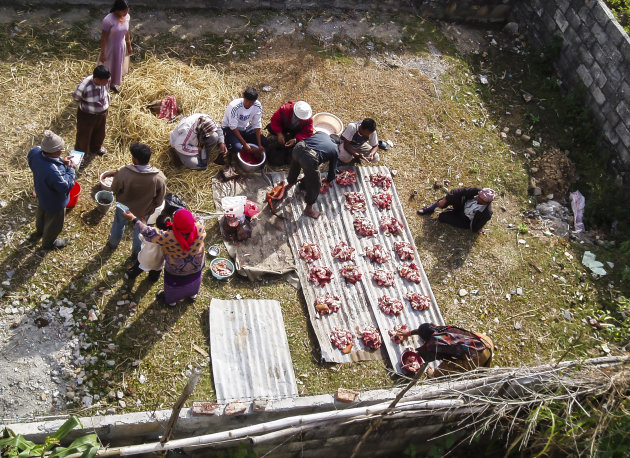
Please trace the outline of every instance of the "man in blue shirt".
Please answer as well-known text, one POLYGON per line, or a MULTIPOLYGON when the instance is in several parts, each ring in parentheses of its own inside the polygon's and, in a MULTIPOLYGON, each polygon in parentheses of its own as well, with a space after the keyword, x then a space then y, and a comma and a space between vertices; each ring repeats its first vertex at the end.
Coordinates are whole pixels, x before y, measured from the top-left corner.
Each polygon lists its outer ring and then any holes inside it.
POLYGON ((75 183, 75 170, 70 156, 61 159, 61 155, 65 150, 63 138, 46 129, 41 145, 30 150, 27 157, 29 166, 33 172, 34 184, 39 204, 37 209, 36 222, 36 230, 30 239, 35 240, 42 237, 42 249, 64 248, 67 244, 66 240, 57 238, 63 227, 66 206, 69 200, 69 194, 75 183))

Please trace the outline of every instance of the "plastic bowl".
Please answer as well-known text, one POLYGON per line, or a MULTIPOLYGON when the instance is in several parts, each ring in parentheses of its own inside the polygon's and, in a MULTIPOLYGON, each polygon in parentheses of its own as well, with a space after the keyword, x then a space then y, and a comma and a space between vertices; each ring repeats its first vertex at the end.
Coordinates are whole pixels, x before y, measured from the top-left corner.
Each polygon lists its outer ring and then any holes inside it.
POLYGON ((109 170, 100 174, 99 179, 100 185, 102 190, 109 191, 111 191, 111 186, 106 184, 104 180, 108 177, 114 174, 115 174, 116 170, 109 170))
POLYGON ((210 271, 213 276, 217 279, 220 280, 224 280, 230 277, 234 274, 234 269, 235 271, 234 264, 228 259, 220 257, 213 259, 210 264, 210 271), (213 266, 220 261, 226 261, 228 266, 231 270, 231 274, 224 276, 222 276, 218 274, 213 270, 213 266))
POLYGON ((217 245, 213 245, 208 248, 208 254, 213 257, 216 257, 220 252, 220 247, 217 245))
POLYGON ((331 113, 324 112, 320 112, 313 116, 313 122, 314 130, 324 132, 330 135, 331 134, 341 135, 343 131, 344 126, 340 118, 335 115, 331 113))
MULTIPOLYGON (((262 153, 262 157, 260 162, 256 164, 252 164, 245 161, 242 157, 239 151, 237 155, 239 165, 242 170, 246 172, 256 172, 262 168, 266 159, 266 153, 264 152, 262 153)), ((258 146, 254 144, 249 144, 250 147, 254 148, 258 148, 258 146)))

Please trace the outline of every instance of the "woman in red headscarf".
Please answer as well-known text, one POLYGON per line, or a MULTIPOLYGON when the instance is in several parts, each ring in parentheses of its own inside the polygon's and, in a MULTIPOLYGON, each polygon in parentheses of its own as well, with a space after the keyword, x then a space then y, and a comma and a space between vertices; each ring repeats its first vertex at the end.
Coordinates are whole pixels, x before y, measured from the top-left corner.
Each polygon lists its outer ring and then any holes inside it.
POLYGON ((205 260, 204 240, 206 235, 203 222, 198 219, 187 209, 180 209, 174 213, 172 223, 169 230, 164 231, 147 225, 129 211, 125 212, 125 217, 133 222, 147 241, 160 245, 163 249, 165 262, 164 271, 164 290, 159 292, 157 297, 170 306, 175 306, 178 301, 185 298, 195 299, 201 286, 202 271, 205 260))

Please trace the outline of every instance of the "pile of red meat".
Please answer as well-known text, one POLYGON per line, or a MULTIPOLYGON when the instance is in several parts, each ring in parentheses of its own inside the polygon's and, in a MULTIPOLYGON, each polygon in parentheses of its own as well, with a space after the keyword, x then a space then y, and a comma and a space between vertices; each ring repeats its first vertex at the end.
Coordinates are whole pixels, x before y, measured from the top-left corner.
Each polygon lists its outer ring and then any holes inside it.
POLYGON ((345 354, 349 353, 352 349, 353 343, 354 338, 351 332, 342 328, 334 327, 330 333, 330 337, 331 343, 341 350, 345 354))
POLYGON ((398 266, 398 271, 399 275, 403 278, 416 283, 420 283, 421 279, 419 267, 415 263, 404 263, 398 266))
POLYGON ((333 295, 328 292, 324 294, 317 297, 315 303, 315 307, 317 311, 320 315, 331 314, 338 311, 341 306, 341 302, 339 297, 337 295, 333 295))
POLYGON ((369 258, 371 262, 381 263, 379 264, 385 263, 389 258, 389 254, 380 244, 376 244, 372 246, 367 246, 365 249, 365 256, 369 258))
POLYGON ((372 185, 376 187, 380 187, 385 190, 389 189, 392 184, 392 179, 386 175, 379 173, 375 174, 371 174, 369 178, 372 185))
POLYGON ((392 271, 381 269, 376 269, 373 274, 373 280, 376 281, 378 286, 393 286, 394 282, 394 275, 392 271))
POLYGON ((351 247, 344 241, 340 241, 333 249, 331 254, 335 258, 342 262, 354 260, 354 255, 355 249, 351 247))
POLYGON ((412 373, 418 372, 421 368, 422 359, 420 358, 418 354, 412 351, 406 351, 403 355, 402 365, 402 369, 407 372, 412 373))
POLYGON ((401 344, 404 340, 406 338, 400 335, 400 334, 409 330, 409 328, 407 324, 398 324, 392 329, 388 331, 388 333, 392 341, 397 344, 401 344))
POLYGON ((394 250, 397 254, 401 260, 414 260, 414 251, 413 247, 410 243, 402 241, 394 242, 394 250))
POLYGON ((428 310, 431 304, 431 300, 429 296, 423 295, 419 293, 410 291, 405 294, 405 298, 409 301, 412 308, 417 311, 421 311, 428 310))
POLYGON ((360 336, 365 346, 371 349, 378 349, 382 344, 382 339, 380 334, 377 328, 373 325, 369 325, 361 332, 360 336))
POLYGON ((358 269, 358 267, 354 264, 347 264, 339 269, 340 274, 345 278, 346 282, 354 284, 358 281, 360 281, 362 277, 362 273, 358 269))
POLYGON ((300 256, 304 259, 309 263, 313 262, 313 261, 321 258, 321 251, 319 245, 316 243, 305 243, 300 247, 299 252, 300 256))
POLYGON ((401 300, 393 298, 389 296, 385 295, 378 299, 378 304, 381 309, 385 314, 390 315, 399 315, 403 308, 403 304, 401 300))
POLYGON ((346 200, 344 205, 352 212, 362 212, 366 211, 366 199, 364 194, 360 192, 355 191, 351 191, 345 193, 346 200))
POLYGON ((325 286, 329 282, 331 281, 332 275, 332 271, 330 268, 322 266, 312 266, 309 272, 309 276, 308 280, 321 286, 325 286))
POLYGON ((376 205, 378 209, 382 210, 391 208, 392 200, 392 194, 388 192, 382 191, 384 192, 378 192, 374 194, 373 199, 374 204, 376 205))
POLYGON ((392 216, 383 215, 380 220, 380 226, 381 230, 385 233, 389 233, 395 235, 402 234, 404 228, 400 220, 392 216))
POLYGON ((339 172, 336 177, 336 181, 339 185, 344 186, 351 186, 355 184, 357 179, 357 173, 353 170, 347 169, 339 172))
POLYGON ((378 232, 376 226, 372 222, 367 219, 363 217, 358 217, 354 220, 353 224, 355 231, 360 235, 364 237, 374 236, 378 232))

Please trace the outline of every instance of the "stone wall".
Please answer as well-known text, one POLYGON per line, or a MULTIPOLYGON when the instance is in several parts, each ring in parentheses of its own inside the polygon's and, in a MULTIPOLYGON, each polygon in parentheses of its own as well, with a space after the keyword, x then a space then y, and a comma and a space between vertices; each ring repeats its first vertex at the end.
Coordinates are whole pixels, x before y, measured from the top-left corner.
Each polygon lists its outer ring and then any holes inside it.
MULTIPOLYGON (((562 79, 568 82, 570 87, 582 86, 586 88, 587 99, 586 103, 595 120, 608 147, 615 151, 618 159, 615 166, 622 175, 630 171, 630 71, 630 39, 602 0, 528 0, 515 5, 515 12, 522 24, 526 24, 532 37, 541 44, 548 43, 554 35, 562 38, 561 54, 555 65, 562 79)), ((623 180, 627 186, 629 175, 623 180)))

